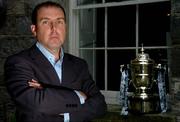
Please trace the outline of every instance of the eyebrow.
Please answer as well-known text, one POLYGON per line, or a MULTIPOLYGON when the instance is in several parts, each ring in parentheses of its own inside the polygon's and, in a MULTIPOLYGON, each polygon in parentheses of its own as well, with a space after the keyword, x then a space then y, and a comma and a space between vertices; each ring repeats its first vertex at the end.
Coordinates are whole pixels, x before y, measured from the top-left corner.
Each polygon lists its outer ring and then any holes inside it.
MULTIPOLYGON (((40 19, 40 21, 45 20, 50 20, 50 18, 46 17, 44 17, 40 19)), ((56 20, 65 20, 65 18, 63 17, 58 17, 60 18, 56 18, 56 20)))

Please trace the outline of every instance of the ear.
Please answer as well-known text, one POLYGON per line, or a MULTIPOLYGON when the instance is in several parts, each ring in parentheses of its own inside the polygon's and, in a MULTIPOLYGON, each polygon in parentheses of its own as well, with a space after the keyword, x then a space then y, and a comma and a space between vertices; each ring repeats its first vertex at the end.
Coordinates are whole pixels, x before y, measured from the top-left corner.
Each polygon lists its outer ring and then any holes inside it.
POLYGON ((31 31, 34 36, 36 36, 36 25, 31 25, 31 31))

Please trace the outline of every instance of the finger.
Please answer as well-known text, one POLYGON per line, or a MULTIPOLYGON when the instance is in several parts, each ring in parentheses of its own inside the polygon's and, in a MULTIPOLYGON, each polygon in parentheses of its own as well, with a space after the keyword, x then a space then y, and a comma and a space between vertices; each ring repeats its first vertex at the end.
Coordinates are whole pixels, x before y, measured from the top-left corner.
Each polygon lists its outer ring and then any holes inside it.
POLYGON ((43 87, 39 84, 35 84, 31 82, 29 82, 29 86, 35 88, 42 89, 43 87))
POLYGON ((38 83, 30 82, 29 83, 28 81, 29 85, 29 86, 38 87, 42 86, 38 83))
POLYGON ((38 81, 37 81, 33 79, 30 81, 38 83, 38 81))

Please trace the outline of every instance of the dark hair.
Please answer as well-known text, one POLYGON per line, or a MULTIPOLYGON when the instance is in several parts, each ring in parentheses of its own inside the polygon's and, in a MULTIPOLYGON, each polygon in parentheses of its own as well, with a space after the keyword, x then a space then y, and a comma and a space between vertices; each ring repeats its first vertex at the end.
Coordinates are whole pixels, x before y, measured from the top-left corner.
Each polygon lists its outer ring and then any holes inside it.
POLYGON ((63 11, 65 19, 66 22, 66 14, 64 8, 58 3, 50 1, 46 1, 46 2, 41 3, 36 6, 35 7, 32 12, 32 14, 31 18, 32 24, 36 25, 37 23, 37 14, 39 9, 43 7, 55 7, 59 8, 63 11))

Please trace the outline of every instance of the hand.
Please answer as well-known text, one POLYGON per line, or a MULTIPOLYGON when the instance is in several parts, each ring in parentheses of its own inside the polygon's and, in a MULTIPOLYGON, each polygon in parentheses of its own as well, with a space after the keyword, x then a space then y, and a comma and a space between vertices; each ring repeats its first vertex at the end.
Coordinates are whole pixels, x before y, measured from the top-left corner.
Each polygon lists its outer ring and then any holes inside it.
POLYGON ((87 98, 87 97, 85 93, 81 91, 76 91, 78 92, 79 92, 79 93, 84 99, 85 101, 87 98))
POLYGON ((39 83, 37 83, 39 82, 33 79, 29 81, 28 82, 29 86, 34 88, 41 89, 43 88, 41 84, 39 83))

